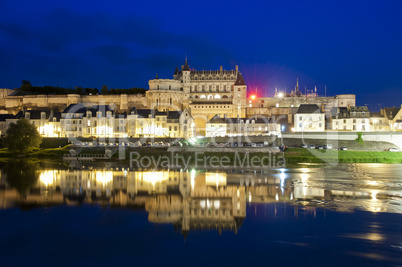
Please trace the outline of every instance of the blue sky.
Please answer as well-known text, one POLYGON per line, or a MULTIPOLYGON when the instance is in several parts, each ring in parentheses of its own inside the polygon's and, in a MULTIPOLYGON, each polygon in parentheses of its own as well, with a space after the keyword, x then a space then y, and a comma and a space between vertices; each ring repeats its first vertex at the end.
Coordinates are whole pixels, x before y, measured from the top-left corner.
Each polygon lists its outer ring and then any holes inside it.
POLYGON ((148 87, 148 80, 154 78, 156 73, 162 78, 171 78, 175 67, 182 64, 187 53, 190 67, 197 69, 217 69, 222 65, 226 69, 233 69, 238 64, 251 91, 257 90, 260 96, 272 96, 275 86, 290 89, 294 87, 298 76, 301 90, 317 87, 319 94, 324 94, 324 86, 327 85, 327 94, 356 93, 359 105, 368 104, 370 109, 387 106, 399 106, 402 102, 402 0, 370 1, 236 1, 140 1, 134 0, 96 1, 0 0, 0 87, 7 88, 19 87, 22 80, 29 80, 34 85, 47 85, 69 87, 79 86, 100 88, 104 84, 111 88, 148 87))

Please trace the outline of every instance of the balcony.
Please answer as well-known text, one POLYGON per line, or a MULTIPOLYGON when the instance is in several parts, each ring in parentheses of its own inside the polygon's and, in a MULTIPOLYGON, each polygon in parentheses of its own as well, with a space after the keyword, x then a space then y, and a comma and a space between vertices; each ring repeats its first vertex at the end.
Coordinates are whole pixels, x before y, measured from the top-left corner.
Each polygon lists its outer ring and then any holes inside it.
POLYGON ((211 99, 203 98, 192 98, 191 100, 193 104, 206 104, 204 103, 211 104, 217 103, 220 104, 232 104, 232 102, 233 98, 209 98, 211 99))

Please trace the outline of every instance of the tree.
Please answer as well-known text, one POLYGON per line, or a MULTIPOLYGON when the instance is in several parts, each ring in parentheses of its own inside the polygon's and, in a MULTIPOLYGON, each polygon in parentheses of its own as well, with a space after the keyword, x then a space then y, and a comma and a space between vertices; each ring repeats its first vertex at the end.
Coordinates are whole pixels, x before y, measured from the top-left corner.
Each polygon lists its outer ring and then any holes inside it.
POLYGON ((364 142, 362 135, 363 137, 363 133, 361 132, 357 132, 357 136, 358 136, 355 140, 358 144, 362 145, 364 142))
POLYGON ((104 95, 108 94, 109 93, 108 88, 106 85, 103 85, 101 89, 101 94, 104 95))
POLYGON ((21 196, 26 197, 28 193, 30 188, 31 188, 37 183, 38 177, 38 165, 23 159, 13 159, 8 161, 4 169, 7 176, 7 182, 11 187, 16 189, 20 194, 21 196))
POLYGON ((42 138, 38 132, 35 126, 30 123, 27 119, 24 118, 17 121, 17 123, 11 123, 6 133, 5 144, 9 151, 15 153, 25 153, 32 149, 32 148, 39 147, 42 138))
POLYGON ((26 80, 22 80, 22 84, 20 88, 20 90, 24 91, 29 92, 32 90, 32 86, 30 81, 26 80))

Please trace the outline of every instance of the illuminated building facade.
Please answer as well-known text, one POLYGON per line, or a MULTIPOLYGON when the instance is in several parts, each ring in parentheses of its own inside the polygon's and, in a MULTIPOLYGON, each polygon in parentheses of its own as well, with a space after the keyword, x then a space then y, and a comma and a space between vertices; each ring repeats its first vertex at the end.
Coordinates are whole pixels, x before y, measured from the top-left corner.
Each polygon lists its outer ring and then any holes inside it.
POLYGON ((256 136, 265 135, 269 136, 274 135, 279 135, 281 125, 275 122, 271 119, 259 117, 241 118, 222 118, 216 115, 206 123, 206 137, 233 136, 256 136))
POLYGON ((125 113, 117 113, 107 105, 97 105, 87 108, 82 104, 73 104, 63 111, 60 123, 61 127, 61 136, 66 137, 99 137, 97 138, 107 137, 192 137, 194 132, 194 124, 190 114, 186 109, 182 112, 174 111, 161 112, 153 109, 140 109, 132 108, 129 114, 125 113))
POLYGON ((199 134, 205 134, 205 127, 207 122, 216 114, 229 117, 245 117, 246 113, 246 101, 247 87, 241 73, 239 71, 237 65, 235 70, 223 70, 222 65, 219 70, 198 71, 190 68, 186 59, 185 63, 180 70, 176 68, 172 79, 160 79, 157 77, 149 82, 149 89, 146 94, 148 102, 148 106, 163 111, 173 110, 174 111, 188 109, 191 113, 194 119, 195 125, 199 134))
POLYGON ((321 132, 325 131, 325 115, 317 105, 313 104, 307 105, 300 105, 294 117, 294 132, 321 132))

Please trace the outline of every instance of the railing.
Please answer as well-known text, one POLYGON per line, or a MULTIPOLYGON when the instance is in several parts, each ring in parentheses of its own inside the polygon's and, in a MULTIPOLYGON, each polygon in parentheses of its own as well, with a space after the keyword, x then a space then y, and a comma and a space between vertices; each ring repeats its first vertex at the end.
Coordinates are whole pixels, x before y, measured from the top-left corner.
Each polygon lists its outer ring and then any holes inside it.
POLYGON ((63 156, 64 158, 68 157, 73 158, 108 158, 103 154, 80 154, 73 156, 69 154, 64 154, 63 156))
POLYGON ((208 99, 204 98, 192 98, 191 100, 193 104, 196 103, 232 103, 232 99, 234 98, 212 98, 208 99))

